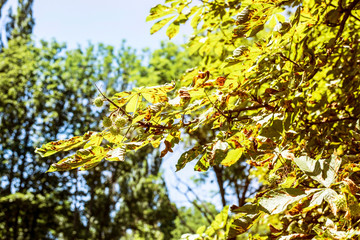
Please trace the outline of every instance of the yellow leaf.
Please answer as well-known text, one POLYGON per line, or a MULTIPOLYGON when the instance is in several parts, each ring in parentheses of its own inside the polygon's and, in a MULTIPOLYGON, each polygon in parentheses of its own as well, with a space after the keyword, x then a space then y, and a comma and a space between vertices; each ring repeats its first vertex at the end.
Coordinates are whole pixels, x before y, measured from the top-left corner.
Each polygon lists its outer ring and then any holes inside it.
POLYGON ((170 39, 176 36, 179 31, 180 27, 178 23, 173 23, 175 22, 171 23, 167 29, 166 34, 169 38, 170 39))
POLYGON ((276 19, 277 17, 278 21, 282 23, 285 22, 285 18, 282 14, 278 13, 277 15, 276 13, 276 19))
POLYGON ((126 106, 126 111, 129 112, 136 112, 137 109, 139 105, 142 100, 142 97, 137 94, 135 96, 134 94, 128 102, 126 106))
POLYGON ((157 22, 152 26, 150 30, 150 34, 153 34, 157 32, 158 31, 168 23, 171 19, 175 17, 176 16, 171 16, 171 17, 163 19, 157 22))
POLYGON ((230 150, 224 160, 222 160, 221 164, 225 166, 230 166, 237 162, 240 158, 241 157, 244 150, 243 148, 235 148, 237 149, 230 150))

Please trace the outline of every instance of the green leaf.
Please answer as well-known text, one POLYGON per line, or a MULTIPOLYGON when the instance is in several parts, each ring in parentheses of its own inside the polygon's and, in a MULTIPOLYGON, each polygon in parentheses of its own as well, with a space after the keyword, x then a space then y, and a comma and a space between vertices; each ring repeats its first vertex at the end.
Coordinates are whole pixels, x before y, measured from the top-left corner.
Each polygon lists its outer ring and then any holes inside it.
POLYGON ((310 205, 303 209, 303 212, 306 212, 311 210, 315 207, 320 206, 323 202, 325 198, 325 200, 337 195, 337 193, 333 190, 329 188, 324 188, 326 189, 319 189, 319 191, 315 192, 313 195, 309 204, 310 205))
POLYGON ((93 134, 89 139, 88 141, 83 148, 86 149, 84 148, 89 148, 91 146, 100 146, 100 145, 102 142, 103 138, 104 138, 102 133, 96 133, 98 134, 93 134))
POLYGON ((259 25, 253 28, 252 29, 248 36, 246 37, 252 37, 254 36, 259 32, 264 29, 264 25, 262 24, 260 25, 259 25))
POLYGON ((283 121, 281 120, 273 120, 272 122, 270 121, 268 125, 267 125, 261 129, 260 135, 271 139, 277 139, 281 137, 283 130, 283 121))
POLYGON ((279 20, 278 21, 282 23, 283 22, 285 22, 285 18, 284 15, 283 15, 279 13, 275 15, 277 16, 275 17, 279 20))
POLYGON ((209 162, 207 158, 208 153, 205 153, 196 164, 194 168, 195 171, 203 172, 207 171, 210 166, 209 162))
POLYGON ((201 19, 201 14, 202 12, 200 8, 195 14, 192 19, 190 25, 191 23, 191 25, 194 30, 197 29, 198 24, 201 19))
POLYGON ((218 230, 224 228, 226 225, 228 217, 229 207, 230 206, 225 206, 222 211, 218 214, 216 215, 214 220, 211 224, 211 225, 205 232, 206 235, 211 236, 218 230))
POLYGON ((232 239, 250 229, 253 224, 258 220, 261 215, 261 213, 257 204, 248 204, 241 207, 232 206, 231 211, 236 214, 232 219, 230 222, 230 227, 227 234, 227 239, 232 239))
POLYGON ((186 152, 182 154, 178 161, 176 165, 176 171, 178 171, 184 168, 187 163, 193 160, 199 156, 204 150, 203 146, 199 146, 201 145, 197 146, 196 146, 186 152))
POLYGON ((179 31, 180 27, 178 23, 172 22, 174 23, 171 23, 167 29, 166 34, 169 38, 170 39, 171 39, 176 36, 179 31))
POLYGON ((175 17, 176 16, 171 16, 171 17, 163 19, 157 22, 152 26, 150 30, 150 34, 153 34, 160 30, 160 29, 166 25, 169 21, 175 17))
POLYGON ((143 88, 136 89, 136 91, 142 95, 147 101, 153 104, 164 102, 167 102, 168 100, 167 93, 171 91, 175 88, 175 82, 173 82, 171 83, 159 86, 143 88))
POLYGON ((270 19, 269 23, 269 27, 272 28, 274 28, 277 22, 276 21, 275 15, 274 17, 273 15, 270 19))
POLYGON ((132 124, 134 124, 143 120, 146 115, 147 114, 142 114, 140 115, 139 115, 132 119, 131 125, 132 124))
POLYGON ((119 134, 120 135, 114 135, 109 133, 111 132, 108 132, 105 136, 104 134, 104 138, 111 143, 118 144, 122 143, 122 142, 127 140, 128 139, 123 136, 119 134))
POLYGON ((204 225, 200 227, 196 230, 196 234, 202 235, 205 231, 206 230, 206 226, 204 225))

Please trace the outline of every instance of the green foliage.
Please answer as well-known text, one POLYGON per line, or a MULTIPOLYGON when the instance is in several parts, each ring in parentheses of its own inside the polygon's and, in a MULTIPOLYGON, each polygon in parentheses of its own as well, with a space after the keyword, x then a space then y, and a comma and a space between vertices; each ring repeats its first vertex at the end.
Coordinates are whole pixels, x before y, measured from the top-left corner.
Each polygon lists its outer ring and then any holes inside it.
POLYGON ((2 22, 2 26, 4 30, 0 34, 0 48, 4 47, 10 39, 21 37, 26 37, 31 34, 34 26, 34 21, 32 9, 33 4, 34 0, 20 0, 14 1, 2 0, 0 3, 0 18, 2 22), (12 7, 11 4, 5 5, 10 2, 14 3, 12 7), (1 13, 5 13, 6 15, 1 16, 1 13))
MULTIPOLYGON (((207 238, 200 235, 212 228, 218 239, 235 239, 238 235, 245 234, 250 238, 270 237, 276 239, 294 239, 298 238, 335 239, 356 238, 359 234, 358 222, 360 218, 358 161, 360 154, 360 112, 359 45, 360 39, 359 0, 350 0, 334 2, 308 0, 302 1, 250 1, 204 1, 198 5, 192 5, 190 1, 180 0, 176 1, 166 1, 165 5, 158 5, 151 10, 148 20, 159 20, 152 33, 169 23, 166 33, 171 38, 177 34, 180 25, 189 21, 195 32, 188 45, 189 52, 200 55, 202 59, 200 71, 189 70, 180 80, 182 87, 173 94, 174 85, 167 84, 156 87, 141 88, 115 94, 111 99, 109 110, 112 114, 120 114, 128 117, 127 133, 138 131, 142 134, 129 134, 119 139, 106 129, 83 140, 83 145, 100 135, 108 136, 107 141, 103 146, 105 152, 115 148, 121 148, 126 152, 133 152, 150 144, 156 148, 164 146, 161 156, 168 155, 187 133, 191 135, 206 128, 214 130, 213 136, 181 155, 177 165, 179 171, 189 162, 196 160, 195 171, 206 171, 212 167, 219 174, 218 168, 233 167, 247 163, 251 174, 258 177, 262 189, 246 201, 245 205, 231 207, 229 227, 225 227, 222 220, 217 221, 209 227, 200 229, 198 239, 207 238), (279 219, 270 223, 269 228, 254 237, 252 227, 264 219, 279 219), (224 226, 225 234, 215 232, 224 226), (291 9, 288 17, 286 10, 291 9)), ((71 168, 84 166, 87 162, 73 162, 71 168)), ((37 151, 44 152, 49 151, 45 145, 37 151)), ((218 219, 226 219, 222 214, 218 219)))
POLYGON ((175 221, 176 228, 172 231, 173 239, 180 239, 181 237, 185 237, 198 234, 201 235, 205 230, 207 225, 212 223, 217 213, 217 211, 212 203, 208 202, 203 202, 202 205, 207 207, 203 210, 196 207, 200 205, 196 201, 194 206, 188 208, 186 207, 180 207, 178 210, 178 215, 175 221))

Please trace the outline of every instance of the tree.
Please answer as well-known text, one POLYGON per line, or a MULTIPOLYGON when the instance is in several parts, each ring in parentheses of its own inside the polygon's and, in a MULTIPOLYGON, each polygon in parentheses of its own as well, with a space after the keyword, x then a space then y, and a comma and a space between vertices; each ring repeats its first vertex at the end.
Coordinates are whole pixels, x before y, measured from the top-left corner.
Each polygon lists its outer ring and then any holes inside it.
POLYGON ((5 31, 0 33, 0 49, 4 47, 7 42, 11 39, 18 37, 25 37, 32 33, 32 30, 35 23, 32 13, 33 0, 17 0, 16 11, 11 7, 13 6, 7 7, 8 0, 0 0, 0 18, 7 18, 3 22, 5 31), (8 14, 4 16, 1 16, 1 11, 8 12, 8 14), (5 37, 1 35, 5 33, 5 37))
POLYGON ((302 238, 333 239, 356 238, 360 232, 357 223, 360 218, 358 160, 360 152, 359 93, 359 41, 359 0, 322 1, 306 0, 244 1, 240 4, 237 0, 219 1, 204 1, 195 7, 189 0, 170 1, 151 9, 148 20, 160 19, 152 28, 153 33, 168 24, 166 32, 170 39, 178 32, 180 25, 190 20, 195 34, 189 41, 189 51, 200 55, 203 59, 200 71, 189 71, 181 80, 182 88, 172 95, 176 82, 156 87, 136 88, 129 92, 121 92, 109 97, 103 95, 103 100, 109 103, 110 126, 118 118, 126 119, 125 124, 119 128, 112 126, 103 131, 43 145, 37 152, 45 157, 66 150, 77 148, 85 143, 89 148, 79 150, 74 154, 52 165, 48 171, 62 171, 78 168, 86 168, 103 160, 122 160, 126 152, 135 151, 150 144, 155 148, 162 147, 161 157, 172 152, 173 147, 181 141, 182 136, 206 126, 215 130, 213 138, 205 144, 197 144, 182 154, 176 166, 179 172, 189 161, 197 160, 195 170, 202 171, 222 166, 231 168, 234 164, 247 162, 252 176, 256 176, 261 187, 258 192, 246 200, 247 205, 230 207, 231 215, 228 219, 228 206, 216 216, 214 222, 207 228, 199 229, 194 237, 200 239, 207 239, 216 235, 220 238, 234 239, 241 234, 247 234, 247 238, 257 238, 266 237, 291 239, 302 238), (94 143, 94 138, 105 137, 109 141, 104 145, 94 143), (256 223, 269 224, 267 229, 255 232, 256 223), (129 138, 127 132, 138 131, 137 135, 129 138), (248 38, 255 38, 256 42, 245 44, 248 38), (287 9, 291 10, 287 17, 287 9))

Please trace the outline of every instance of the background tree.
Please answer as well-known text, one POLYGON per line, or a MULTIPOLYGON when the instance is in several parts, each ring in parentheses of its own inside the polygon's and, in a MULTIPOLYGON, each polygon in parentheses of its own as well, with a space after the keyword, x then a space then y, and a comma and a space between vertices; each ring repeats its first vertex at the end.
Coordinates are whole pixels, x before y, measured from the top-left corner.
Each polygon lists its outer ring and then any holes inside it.
POLYGON ((11 39, 21 36, 27 36, 32 33, 33 27, 35 23, 32 12, 33 0, 18 0, 16 5, 10 5, 11 1, 5 0, 0 0, 0 19, 4 19, 3 22, 4 26, 2 26, 5 31, 0 32, 0 49, 4 47, 7 42, 11 39), (2 15, 3 12, 6 15, 2 15))

